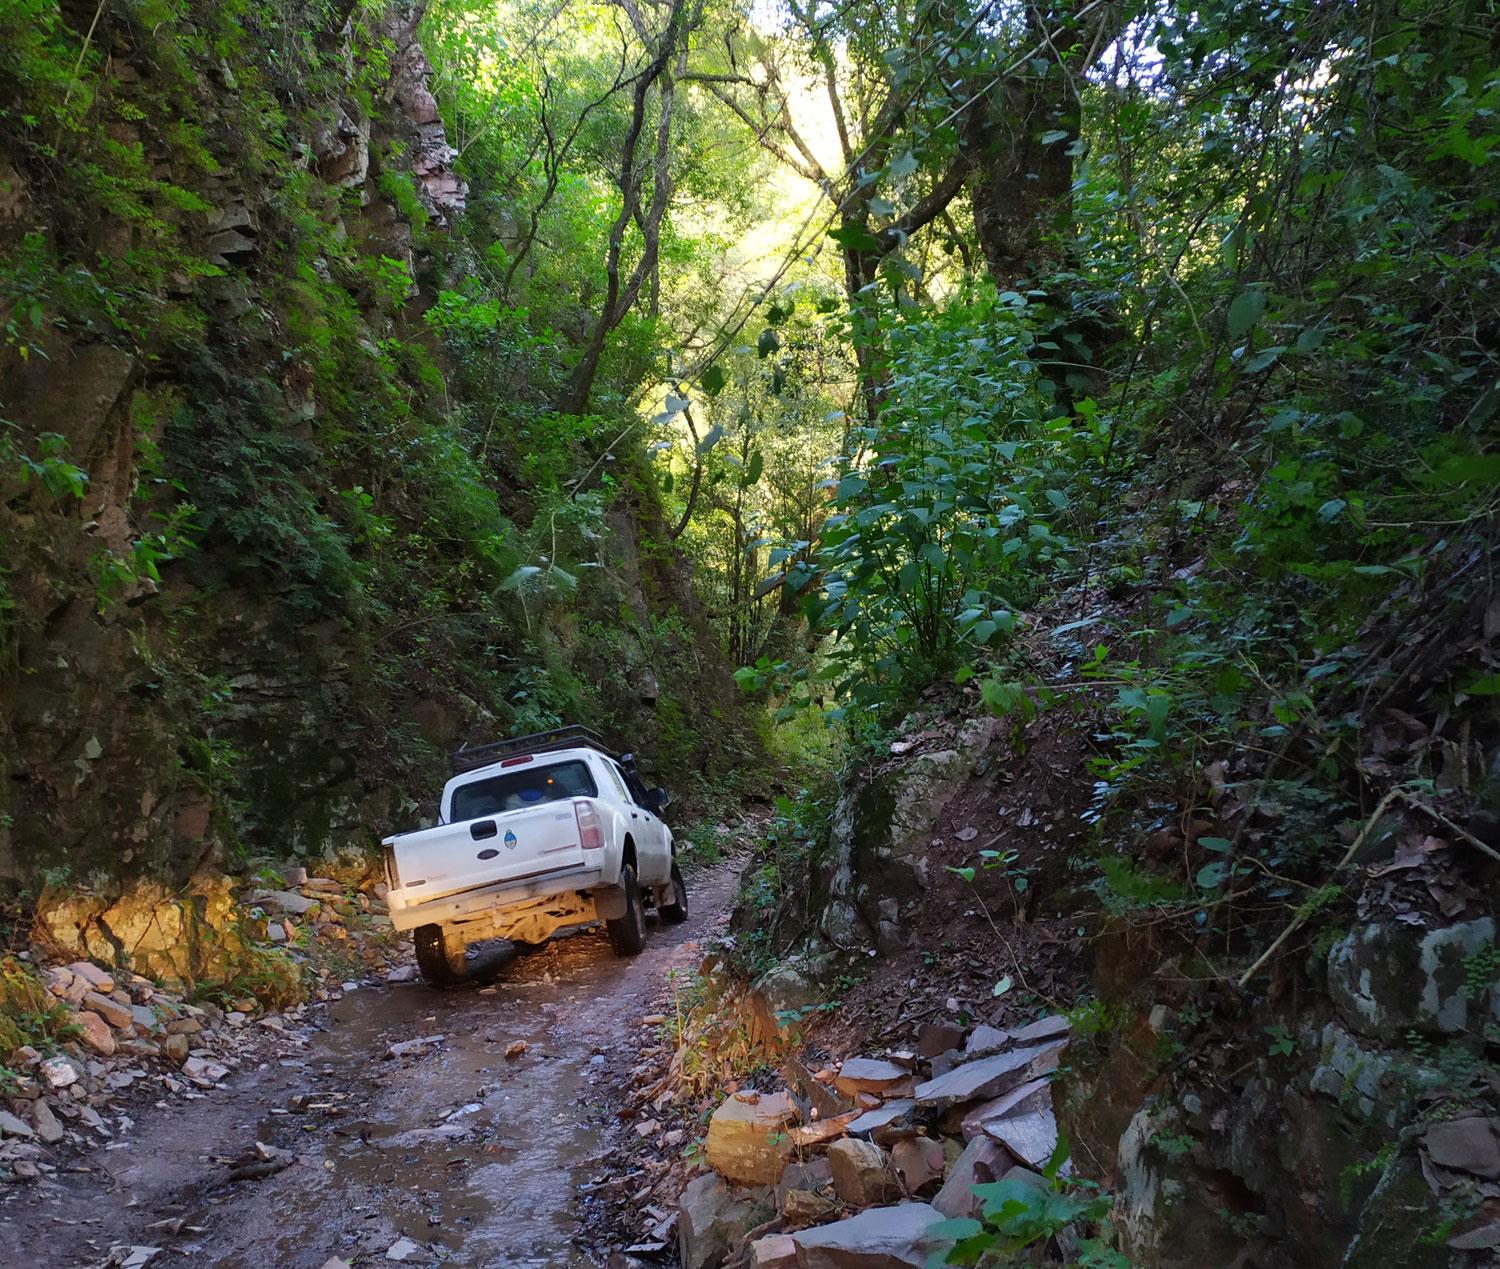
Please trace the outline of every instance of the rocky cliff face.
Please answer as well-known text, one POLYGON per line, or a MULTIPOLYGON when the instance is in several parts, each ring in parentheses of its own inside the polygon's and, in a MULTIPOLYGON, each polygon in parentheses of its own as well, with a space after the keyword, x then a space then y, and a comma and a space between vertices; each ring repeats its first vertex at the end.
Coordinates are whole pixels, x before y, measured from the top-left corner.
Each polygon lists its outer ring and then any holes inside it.
POLYGON ((0 878, 13 885, 109 888, 121 877, 146 872, 173 884, 247 853, 283 856, 367 848, 380 833, 411 824, 436 795, 444 749, 471 735, 535 724, 587 707, 593 723, 629 729, 643 750, 704 770, 707 729, 668 718, 584 623, 612 620, 633 661, 709 711, 732 714, 734 691, 714 658, 696 655, 693 600, 672 557, 641 564, 637 538, 657 513, 649 497, 627 487, 602 533, 601 562, 570 603, 570 620, 551 622, 501 592, 534 500, 516 473, 477 461, 457 420, 462 387, 422 314, 462 272, 469 189, 455 171, 409 5, 384 11, 311 3, 274 21, 208 4, 175 6, 149 31, 134 12, 103 12, 74 79, 75 14, 8 19, 0 68, 0 423, 0 878), (654 645, 631 636, 678 613, 675 627, 654 645))

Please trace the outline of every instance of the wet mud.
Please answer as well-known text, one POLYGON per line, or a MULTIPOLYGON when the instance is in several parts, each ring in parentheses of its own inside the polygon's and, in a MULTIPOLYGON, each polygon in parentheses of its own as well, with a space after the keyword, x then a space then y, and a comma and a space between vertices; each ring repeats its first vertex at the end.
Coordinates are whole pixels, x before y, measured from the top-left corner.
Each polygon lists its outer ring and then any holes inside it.
POLYGON ((720 929, 735 886, 732 869, 720 867, 694 879, 691 919, 678 927, 652 922, 645 952, 617 960, 601 930, 583 931, 519 956, 492 953, 472 965, 471 981, 448 992, 415 983, 359 987, 328 1006, 319 1028, 198 1100, 142 1109, 131 1136, 29 1190, 10 1192, 0 1210, 0 1265, 71 1266, 98 1265, 122 1243, 160 1247, 155 1267, 185 1262, 239 1269, 320 1269, 334 1255, 359 1264, 391 1264, 386 1253, 404 1238, 417 1245, 403 1264, 561 1269, 600 1263, 602 1231, 588 1228, 579 1187, 596 1183, 647 1005, 673 972, 692 972, 705 938, 720 929), (229 1182, 235 1160, 253 1159, 257 1141, 274 1160, 294 1160, 269 1176, 229 1182), (163 1234, 161 1221, 181 1221, 178 1234, 163 1234))

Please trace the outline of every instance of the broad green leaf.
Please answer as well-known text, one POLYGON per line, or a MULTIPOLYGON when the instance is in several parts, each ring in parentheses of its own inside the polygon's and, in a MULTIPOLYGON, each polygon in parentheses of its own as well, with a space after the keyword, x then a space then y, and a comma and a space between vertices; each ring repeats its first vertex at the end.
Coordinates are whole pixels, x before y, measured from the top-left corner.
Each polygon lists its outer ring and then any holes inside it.
POLYGON ((919 166, 918 161, 910 151, 905 151, 892 160, 887 166, 886 174, 889 179, 895 181, 900 181, 916 172, 919 166))
POLYGON ((1277 345, 1265 349, 1256 354, 1245 363, 1244 372, 1248 374, 1260 372, 1275 363, 1286 350, 1285 346, 1277 345))
POLYGON ((1226 321, 1228 332, 1231 338, 1237 340, 1243 338, 1256 324, 1267 307, 1267 297, 1263 291, 1247 290, 1236 296, 1229 306, 1226 321))
POLYGON ((1500 453, 1457 455, 1440 464, 1431 474, 1430 480, 1440 485, 1453 486, 1470 482, 1489 483, 1500 481, 1500 453))
POLYGON ((828 237, 832 238, 842 247, 852 251, 869 253, 879 251, 880 241, 862 224, 851 222, 828 231, 828 237))
POLYGON ((1224 882, 1228 873, 1229 865, 1226 861, 1213 861, 1199 869, 1195 878, 1196 885, 1202 889, 1212 889, 1221 886, 1224 882))
POLYGON ((727 381, 727 376, 723 368, 717 365, 710 365, 701 375, 699 379, 700 385, 709 397, 716 396, 723 388, 727 381))

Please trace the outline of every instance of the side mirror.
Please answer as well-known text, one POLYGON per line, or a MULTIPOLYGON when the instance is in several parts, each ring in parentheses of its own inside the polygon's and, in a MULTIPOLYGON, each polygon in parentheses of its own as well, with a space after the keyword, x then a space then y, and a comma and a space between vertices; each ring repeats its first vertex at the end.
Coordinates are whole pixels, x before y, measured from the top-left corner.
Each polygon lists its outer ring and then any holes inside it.
POLYGON ((647 791, 646 804, 647 809, 655 813, 659 814, 669 805, 671 800, 668 791, 662 786, 657 786, 647 791))

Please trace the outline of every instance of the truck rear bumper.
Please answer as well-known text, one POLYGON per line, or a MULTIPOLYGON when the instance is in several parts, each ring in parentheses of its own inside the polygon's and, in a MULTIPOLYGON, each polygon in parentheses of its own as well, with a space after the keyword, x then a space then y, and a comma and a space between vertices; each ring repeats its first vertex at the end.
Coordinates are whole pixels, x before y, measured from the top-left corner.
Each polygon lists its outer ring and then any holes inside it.
MULTIPOLYGON (((393 901, 388 912, 396 930, 407 931, 426 924, 444 925, 491 916, 509 906, 531 902, 542 897, 598 888, 602 883, 603 868, 570 866, 519 881, 508 880, 399 907, 393 901)), ((404 903, 404 897, 393 892, 389 898, 404 903)))

